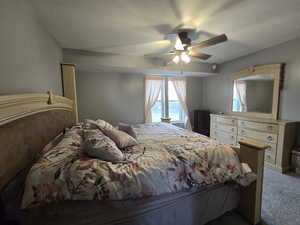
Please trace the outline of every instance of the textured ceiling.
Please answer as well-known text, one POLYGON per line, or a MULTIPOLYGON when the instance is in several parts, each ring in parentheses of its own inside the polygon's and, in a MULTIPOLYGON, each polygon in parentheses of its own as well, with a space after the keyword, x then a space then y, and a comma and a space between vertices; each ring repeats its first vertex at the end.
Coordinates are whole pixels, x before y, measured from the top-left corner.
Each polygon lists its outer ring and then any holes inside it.
POLYGON ((193 37, 199 41, 207 39, 215 35, 226 33, 229 38, 228 42, 201 50, 214 56, 206 62, 221 63, 293 39, 300 36, 300 0, 220 0, 216 1, 208 0, 81 0, 31 0, 44 26, 63 48, 78 49, 97 52, 118 53, 124 55, 150 55, 167 51, 172 46, 170 41, 164 39, 173 37, 166 35, 178 27, 192 28, 196 29, 196 33, 193 37))

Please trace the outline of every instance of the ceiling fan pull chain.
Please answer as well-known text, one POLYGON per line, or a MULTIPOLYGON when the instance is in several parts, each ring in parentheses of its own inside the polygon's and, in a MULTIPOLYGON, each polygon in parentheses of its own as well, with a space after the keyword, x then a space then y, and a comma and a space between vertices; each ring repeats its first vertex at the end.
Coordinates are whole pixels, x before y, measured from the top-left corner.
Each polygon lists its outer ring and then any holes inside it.
POLYGON ((183 62, 181 60, 180 64, 181 76, 183 76, 183 62))

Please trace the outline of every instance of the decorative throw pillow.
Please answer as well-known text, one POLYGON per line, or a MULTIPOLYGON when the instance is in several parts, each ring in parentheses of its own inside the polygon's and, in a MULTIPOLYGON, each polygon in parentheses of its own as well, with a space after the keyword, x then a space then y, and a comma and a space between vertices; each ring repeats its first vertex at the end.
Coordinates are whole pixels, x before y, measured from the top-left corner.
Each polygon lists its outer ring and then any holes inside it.
POLYGON ((124 132, 125 132, 134 138, 137 139, 137 137, 136 133, 132 127, 131 125, 124 123, 119 123, 118 125, 118 129, 124 132))
POLYGON ((118 130, 114 128, 112 129, 106 129, 104 130, 104 134, 114 141, 116 144, 120 149, 125 148, 131 146, 137 145, 138 144, 136 140, 132 137, 126 133, 122 131, 118 130))
POLYGON ((103 120, 99 119, 95 120, 88 119, 84 120, 84 129, 98 129, 102 130, 115 128, 112 125, 107 122, 103 120))
POLYGON ((101 127, 102 130, 107 129, 113 129, 114 127, 109 123, 103 120, 99 119, 97 119, 96 122, 97 123, 99 127, 101 127))
POLYGON ((86 153, 87 154, 91 157, 95 157, 105 161, 116 162, 124 160, 124 156, 123 153, 119 150, 115 143, 108 137, 103 134, 100 130, 96 129, 92 130, 84 130, 84 139, 83 148, 86 153))
POLYGON ((85 119, 83 122, 83 129, 99 129, 98 127, 98 123, 97 125, 96 121, 89 119, 85 119))

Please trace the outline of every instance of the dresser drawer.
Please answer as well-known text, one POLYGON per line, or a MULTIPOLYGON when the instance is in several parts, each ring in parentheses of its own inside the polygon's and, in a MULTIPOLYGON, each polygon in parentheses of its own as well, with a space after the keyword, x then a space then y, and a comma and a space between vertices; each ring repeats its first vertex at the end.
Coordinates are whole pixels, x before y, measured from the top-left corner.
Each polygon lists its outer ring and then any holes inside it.
POLYGON ((258 140, 260 140, 264 142, 271 143, 277 143, 277 134, 269 133, 267 133, 256 131, 243 128, 239 128, 238 131, 238 135, 241 136, 251 138, 258 140))
POLYGON ((217 116, 215 116, 211 115, 210 117, 210 121, 213 122, 217 122, 217 116))
POLYGON ((213 122, 212 125, 212 129, 215 130, 219 130, 225 132, 227 132, 233 134, 237 134, 237 127, 225 124, 222 124, 213 122))
POLYGON ((220 117, 216 117, 215 122, 229 125, 234 126, 238 125, 237 124, 237 120, 236 119, 228 118, 220 117))
POLYGON ((276 156, 275 156, 272 154, 266 151, 265 154, 265 161, 270 163, 275 164, 276 160, 276 156))
POLYGON ((256 130, 265 132, 270 133, 278 133, 278 125, 275 124, 261 123, 249 121, 239 120, 238 122, 238 126, 242 128, 246 128, 256 130))
POLYGON ((266 153, 271 154, 274 158, 275 159, 276 159, 277 149, 277 145, 272 143, 267 143, 270 147, 266 149, 266 153))
POLYGON ((214 130, 213 135, 215 139, 224 144, 232 145, 236 145, 236 135, 225 133, 227 132, 223 132, 218 130, 214 130))
MULTIPOLYGON (((267 151, 268 153, 274 155, 272 156, 276 157, 277 149, 277 144, 273 143, 264 142, 268 145, 270 146, 266 149, 266 153, 267 151)), ((237 142, 242 141, 262 141, 260 140, 251 138, 240 136, 237 137, 237 142)))
POLYGON ((216 139, 216 130, 213 129, 211 124, 210 134, 210 138, 215 139, 216 139))

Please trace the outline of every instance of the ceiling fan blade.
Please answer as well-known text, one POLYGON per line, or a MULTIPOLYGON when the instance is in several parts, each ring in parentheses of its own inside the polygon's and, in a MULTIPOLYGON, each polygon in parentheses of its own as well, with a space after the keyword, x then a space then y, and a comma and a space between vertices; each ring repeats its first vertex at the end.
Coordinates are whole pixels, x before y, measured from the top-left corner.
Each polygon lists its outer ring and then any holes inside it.
POLYGON ((206 60, 212 56, 207 54, 202 53, 198 53, 192 52, 190 50, 189 54, 190 56, 198 58, 204 60, 206 60))
POLYGON ((177 53, 175 51, 171 51, 167 53, 164 54, 167 55, 173 55, 177 53))
POLYGON ((228 40, 227 36, 224 34, 217 36, 202 42, 201 42, 198 44, 190 46, 190 49, 196 49, 203 48, 218 44, 224 42, 228 40))
POLYGON ((160 57, 169 55, 169 56, 177 54, 174 52, 176 51, 170 51, 168 52, 156 53, 144 55, 146 57, 160 57))

